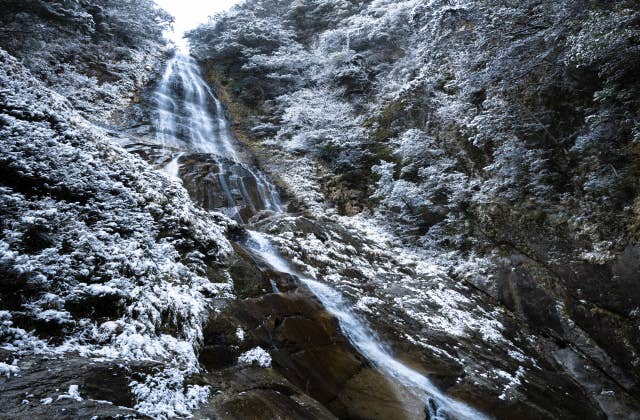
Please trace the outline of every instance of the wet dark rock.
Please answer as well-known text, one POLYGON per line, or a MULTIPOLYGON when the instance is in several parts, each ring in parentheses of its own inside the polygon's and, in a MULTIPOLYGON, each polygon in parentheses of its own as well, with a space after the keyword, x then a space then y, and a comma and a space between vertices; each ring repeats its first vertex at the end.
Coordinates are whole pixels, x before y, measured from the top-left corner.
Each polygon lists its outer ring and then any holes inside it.
POLYGON ((258 213, 269 208, 269 203, 265 201, 263 187, 257 183, 257 179, 250 169, 243 164, 205 154, 191 154, 180 158, 180 177, 193 200, 204 208, 212 210, 224 211, 231 216, 239 214, 241 220, 246 221, 258 213))
MULTIPOLYGON (((212 370, 220 369, 232 366, 236 363, 238 353, 231 348, 229 344, 224 343, 220 344, 204 344, 200 350, 198 359, 202 366, 207 369, 212 370)), ((209 341, 211 337, 207 336, 207 341, 209 341)))
POLYGON ((638 265, 636 257, 637 247, 628 248, 610 263, 598 264, 576 261, 561 265, 545 266, 526 257, 513 257, 503 275, 497 279, 503 286, 501 298, 516 314, 539 328, 550 330, 552 334, 590 354, 597 354, 603 348, 608 356, 594 356, 593 361, 603 370, 616 377, 621 386, 633 394, 638 395, 638 384, 632 377, 638 374, 635 355, 640 351, 640 339, 635 329, 637 323, 632 314, 638 301, 637 288, 633 286, 637 281, 634 274, 638 265))
POLYGON ((148 369, 152 366, 125 366, 117 362, 98 362, 77 356, 67 356, 63 359, 30 357, 21 359, 19 374, 0 378, 0 402, 3 408, 2 418, 22 418, 26 417, 45 418, 89 418, 95 416, 99 418, 148 418, 133 410, 134 400, 128 383, 136 376, 134 371, 148 369), (69 388, 74 385, 78 386, 79 399, 68 395, 69 388))
POLYGON ((238 369, 232 369, 210 373, 199 378, 203 383, 210 384, 214 389, 213 395, 210 402, 193 414, 197 417, 206 417, 220 419, 250 419, 277 418, 285 420, 304 420, 308 419, 331 420, 336 418, 328 410, 319 403, 311 398, 273 369, 263 369, 256 367, 246 367, 238 369))
POLYGON ((289 419, 306 415, 309 404, 293 407, 290 400, 295 393, 295 400, 313 402, 315 413, 313 418, 331 418, 327 408, 336 416, 343 418, 391 419, 417 418, 414 413, 423 413, 423 404, 408 391, 390 382, 384 375, 372 368, 352 346, 342 332, 337 322, 305 288, 292 276, 267 269, 261 259, 237 245, 236 250, 230 261, 230 270, 239 298, 227 309, 211 318, 204 329, 204 345, 200 355, 201 361, 211 375, 218 377, 222 375, 239 387, 248 380, 252 383, 265 375, 279 377, 288 384, 285 388, 273 390, 260 385, 230 398, 229 383, 219 387, 222 396, 214 395, 212 402, 231 417, 265 418, 263 412, 289 419), (251 368, 252 376, 240 376, 232 362, 243 352, 259 345, 271 355, 273 373, 255 375, 251 368), (239 339, 236 331, 238 325, 243 330, 244 340, 239 339))
POLYGON ((235 252, 230 264, 229 271, 234 283, 234 289, 238 296, 244 298, 258 297, 274 291, 274 286, 278 291, 286 292, 298 287, 297 281, 287 274, 276 272, 267 265, 259 256, 255 256, 247 252, 243 247, 235 245, 234 248, 235 252))
POLYGON ((246 301, 238 308, 239 318, 250 324, 257 325, 252 332, 253 338, 261 345, 270 350, 274 368, 316 400, 328 407, 339 417, 386 418, 403 418, 403 401, 396 396, 394 387, 388 383, 386 378, 379 373, 368 368, 366 363, 350 345, 340 331, 336 320, 325 312, 323 308, 305 291, 300 290, 283 294, 272 294, 256 299, 246 301), (374 388, 377 392, 371 393, 372 380, 361 381, 356 378, 364 371, 371 371, 370 377, 376 379, 374 388))

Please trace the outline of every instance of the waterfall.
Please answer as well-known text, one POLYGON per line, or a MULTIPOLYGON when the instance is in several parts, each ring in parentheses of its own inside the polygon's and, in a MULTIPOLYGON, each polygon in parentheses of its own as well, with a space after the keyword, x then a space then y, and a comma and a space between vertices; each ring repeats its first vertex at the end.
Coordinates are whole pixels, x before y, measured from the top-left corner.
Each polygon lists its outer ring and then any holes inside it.
MULTIPOLYGON (((163 167, 164 171, 175 177, 179 175, 179 159, 186 154, 206 154, 217 166, 218 172, 207 178, 216 182, 221 197, 225 203, 221 210, 243 223, 239 206, 252 213, 264 210, 283 212, 279 196, 275 188, 260 171, 242 160, 241 147, 232 134, 222 105, 202 77, 198 66, 194 59, 183 53, 179 53, 169 62, 155 95, 158 110, 156 123, 157 141, 166 149, 178 149, 178 154, 172 153, 173 159, 163 167)), ((275 270, 295 276, 310 290, 329 312, 337 318, 343 332, 355 348, 386 376, 412 391, 425 402, 425 407, 431 420, 445 420, 449 418, 484 419, 484 415, 464 403, 456 401, 444 394, 425 376, 401 363, 386 349, 377 335, 368 324, 351 310, 349 302, 336 290, 327 285, 305 277, 294 270, 290 264, 279 255, 268 238, 259 232, 248 230, 249 236, 245 246, 261 256, 268 265, 275 270)), ((278 293, 277 286, 272 281, 273 293, 278 293)))
POLYGON ((288 262, 280 256, 269 240, 262 233, 248 230, 249 236, 247 246, 255 251, 275 270, 295 276, 316 296, 327 310, 338 319, 341 329, 355 348, 381 371, 415 393, 424 400, 431 420, 446 420, 449 416, 466 419, 488 419, 485 415, 465 404, 454 400, 443 393, 425 376, 396 360, 384 346, 375 332, 368 326, 366 321, 357 316, 351 309, 350 305, 339 292, 327 285, 306 277, 294 270, 288 262))
POLYGON ((171 177, 180 180, 179 173, 179 160, 183 153, 177 153, 171 160, 163 169, 164 172, 171 177))
POLYGON ((281 211, 281 205, 275 188, 262 173, 253 169, 241 156, 241 148, 231 132, 222 104, 202 77, 199 65, 192 57, 183 52, 177 52, 175 56, 170 60, 155 92, 156 114, 155 123, 156 141, 166 150, 177 150, 181 152, 163 169, 171 175, 176 177, 180 169, 178 158, 186 154, 204 154, 217 165, 218 171, 215 177, 219 189, 227 199, 227 207, 219 209, 244 223, 238 209, 239 202, 253 214, 262 210, 281 211))

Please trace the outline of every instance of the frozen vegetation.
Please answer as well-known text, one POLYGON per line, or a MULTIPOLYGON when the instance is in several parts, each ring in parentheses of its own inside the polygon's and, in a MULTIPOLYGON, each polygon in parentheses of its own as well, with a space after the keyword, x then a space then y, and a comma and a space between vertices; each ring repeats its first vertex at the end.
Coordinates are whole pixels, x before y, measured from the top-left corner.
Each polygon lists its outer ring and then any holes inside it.
MULTIPOLYGON (((533 330, 576 352, 621 387, 615 394, 638 397, 638 312, 637 273, 639 261, 637 155, 640 86, 634 76, 640 67, 640 13, 636 2, 595 3, 586 1, 543 2, 535 0, 513 3, 489 0, 431 1, 402 1, 248 0, 190 33, 191 47, 226 100, 238 134, 252 144, 264 166, 309 216, 347 227, 358 240, 364 236, 381 246, 380 255, 393 248, 399 257, 389 264, 395 271, 405 262, 413 266, 407 278, 381 269, 370 254, 350 253, 344 241, 293 222, 266 223, 281 251, 310 275, 340 285, 372 319, 388 318, 390 307, 413 325, 429 325, 464 339, 479 333, 488 343, 510 334, 498 314, 503 308, 533 330), (498 303, 477 321, 467 304, 479 309, 475 294, 479 289, 498 303), (428 267, 430 280, 420 279, 420 270, 428 267)), ((588 390, 584 366, 578 368, 559 348, 554 361, 588 390)), ((514 390, 526 388, 522 370, 514 365, 501 400, 514 390)), ((622 416, 603 397, 606 393, 591 396, 610 417, 622 416)))
MULTIPOLYGON (((130 385, 136 409, 150 415, 185 415, 208 395, 207 387, 187 386, 184 379, 198 371, 197 350, 202 341, 202 325, 212 307, 213 299, 230 299, 233 290, 229 282, 212 283, 207 276, 232 249, 223 232, 230 220, 196 208, 183 188, 111 142, 106 132, 85 119, 102 120, 123 109, 151 76, 161 57, 163 19, 169 19, 149 2, 124 3, 118 2, 49 2, 31 1, 5 3, 0 34, 2 47, 12 52, 19 60, 0 49, 0 211, 2 222, 0 242, 1 297, 0 302, 0 342, 16 360, 0 365, 3 376, 21 375, 22 359, 87 357, 131 366, 138 373, 130 385)), ((82 400, 76 383, 58 397, 41 399, 45 405, 63 399, 82 400)))
MULTIPOLYGON (((557 2, 550 8, 534 0, 511 6, 501 1, 396 1, 250 0, 190 34, 196 55, 209 61, 219 81, 252 117, 238 122, 265 144, 289 154, 315 157, 329 173, 319 177, 325 195, 302 197, 308 201, 322 200, 346 213, 364 208, 388 220, 411 240, 460 250, 500 241, 504 234, 492 231, 493 224, 502 223, 526 210, 535 209, 544 225, 567 224, 561 235, 573 238, 577 245, 571 256, 602 261, 610 259, 625 240, 624 229, 634 232, 633 154, 626 151, 638 141, 637 85, 632 75, 638 67, 638 13, 633 2, 618 2, 614 5, 590 6, 588 2, 557 2), (614 214, 624 215, 624 226, 614 214)), ((308 165, 304 160, 292 169, 283 164, 282 180, 293 185, 308 165)))
POLYGON ((152 0, 125 1, 113 0, 7 0, 2 3, 3 12, 0 18, 0 46, 20 60, 33 74, 51 88, 66 98, 75 109, 91 119, 105 121, 113 112, 126 106, 140 94, 140 90, 153 76, 165 49, 165 41, 161 33, 170 25, 171 17, 156 7, 152 0))
MULTIPOLYGON (((202 326, 214 299, 231 298, 232 289, 229 283, 211 283, 206 274, 232 249, 224 234, 225 225, 231 222, 221 215, 216 216, 196 208, 180 185, 155 171, 139 159, 110 144, 104 134, 73 111, 66 100, 37 81, 14 59, 2 51, 0 77, 3 97, 0 134, 3 138, 0 146, 2 234, 2 325, 0 332, 5 348, 17 356, 24 354, 59 355, 66 353, 105 359, 153 361, 168 365, 133 385, 141 412, 185 414, 203 395, 204 390, 184 389, 183 377, 198 371, 196 348, 202 340, 202 326)), ((13 373, 20 365, 19 359, 16 368, 9 366, 2 372, 13 373)))
POLYGON ((18 418, 133 418, 431 419, 473 418, 572 419, 640 419, 640 343, 638 145, 640 138, 640 11, 636 2, 454 0, 247 0, 189 33, 193 57, 170 50, 162 36, 172 19, 151 1, 8 0, 0 17, 0 403, 4 414, 18 418))

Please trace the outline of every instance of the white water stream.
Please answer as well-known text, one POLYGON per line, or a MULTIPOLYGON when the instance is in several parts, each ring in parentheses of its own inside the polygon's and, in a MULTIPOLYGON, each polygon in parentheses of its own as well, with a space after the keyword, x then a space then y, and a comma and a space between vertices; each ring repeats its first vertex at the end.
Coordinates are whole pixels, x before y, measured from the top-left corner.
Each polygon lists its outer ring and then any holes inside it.
POLYGON ((163 169, 170 175, 176 177, 179 171, 179 158, 188 153, 209 155, 220 169, 216 176, 219 187, 229 204, 226 212, 231 216, 243 222, 234 203, 241 200, 254 213, 261 210, 281 211, 280 200, 274 186, 259 172, 243 161, 240 155, 240 147, 232 134, 222 105, 202 76, 197 62, 190 56, 182 52, 177 52, 167 65, 166 69, 155 93, 157 112, 155 123, 156 139, 165 149, 180 150, 178 156, 173 158, 163 169))
POLYGON ((318 299, 328 311, 338 319, 342 330, 354 347, 374 365, 389 377, 394 379, 415 393, 424 400, 431 420, 443 420, 451 416, 464 419, 488 419, 486 416, 464 403, 456 401, 444 394, 425 376, 398 361, 385 349, 377 335, 366 323, 351 310, 351 306, 338 291, 327 285, 301 275, 285 259, 280 256, 275 248, 271 243, 262 233, 248 230, 250 237, 247 245, 256 252, 275 270, 293 275, 299 279, 318 299), (435 403, 435 408, 429 403, 432 399, 435 403))
MULTIPOLYGON (((236 197, 241 197, 254 212, 264 209, 278 212, 282 211, 279 197, 274 187, 261 172, 241 160, 240 147, 231 133, 222 105, 200 74, 200 69, 194 59, 183 53, 178 53, 169 63, 156 93, 158 115, 156 123, 157 139, 164 147, 181 151, 163 169, 174 177, 179 176, 179 159, 185 153, 202 153, 211 155, 221 169, 215 176, 221 193, 233 209, 236 197), (255 185, 260 199, 255 200, 247 188, 248 184, 255 185)), ((296 276, 339 321, 342 330, 355 348, 386 376, 409 389, 422 398, 432 420, 443 420, 449 418, 480 419, 487 417, 465 404, 454 400, 441 392, 428 378, 398 361, 385 349, 377 335, 366 323, 351 310, 350 305, 339 292, 329 286, 303 276, 281 257, 267 238, 259 232, 249 231, 250 238, 245 245, 258 254, 275 270, 296 276)), ((242 221, 236 209, 231 215, 242 221)))

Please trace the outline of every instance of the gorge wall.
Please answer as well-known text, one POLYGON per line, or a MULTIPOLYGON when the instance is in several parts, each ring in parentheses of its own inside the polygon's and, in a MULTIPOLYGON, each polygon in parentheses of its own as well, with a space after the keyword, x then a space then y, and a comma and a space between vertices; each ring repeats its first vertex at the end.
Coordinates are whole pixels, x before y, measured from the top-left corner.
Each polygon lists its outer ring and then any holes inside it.
MULTIPOLYGON (((116 417, 437 419, 436 410, 370 360, 301 278, 326 284, 372 332, 370 338, 399 362, 427 377, 449 398, 497 419, 640 419, 640 331, 638 157, 640 134, 640 12, 635 2, 462 0, 458 1, 247 0, 189 34, 192 50, 223 109, 210 98, 199 103, 221 126, 231 122, 235 161, 214 151, 183 149, 157 142, 157 91, 173 52, 162 35, 172 19, 151 1, 5 0, 0 18, 0 404, 8 417, 116 417), (283 212, 250 204, 266 194, 248 181, 244 192, 225 184, 258 179, 278 187, 283 212), (256 238, 263 238, 291 267, 281 271, 256 249, 256 238)), ((170 110, 186 90, 175 77, 166 106, 170 110)), ((180 66, 197 66, 185 57, 180 66)))
POLYGON ((630 394, 638 397, 639 336, 638 331, 638 197, 639 85, 635 76, 640 66, 640 15, 636 2, 597 3, 591 2, 419 1, 304 1, 250 0, 189 34, 196 55, 209 64, 209 74, 226 96, 238 131, 263 151, 264 164, 310 213, 364 214, 379 221, 408 246, 423 249, 455 278, 488 294, 520 319, 558 343, 578 350, 630 394))

